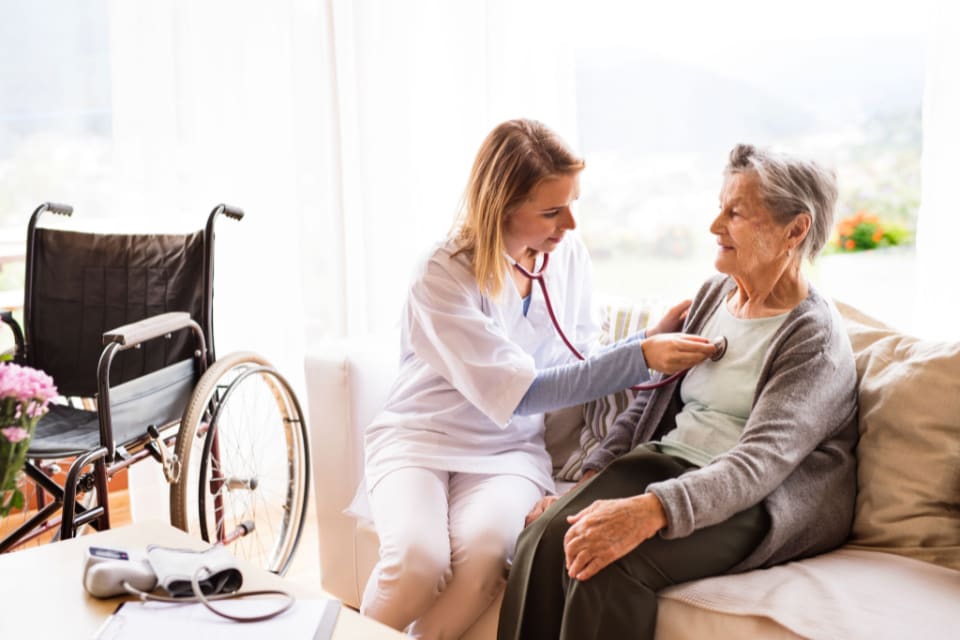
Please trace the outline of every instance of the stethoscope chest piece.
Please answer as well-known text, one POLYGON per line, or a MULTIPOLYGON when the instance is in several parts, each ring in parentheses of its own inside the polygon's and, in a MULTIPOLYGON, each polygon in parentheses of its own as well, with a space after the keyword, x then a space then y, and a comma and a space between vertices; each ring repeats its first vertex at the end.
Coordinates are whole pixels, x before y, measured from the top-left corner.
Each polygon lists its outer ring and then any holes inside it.
POLYGON ((727 349, 728 342, 726 336, 720 336, 713 339, 712 343, 717 349, 714 355, 710 359, 715 362, 722 359, 727 349))

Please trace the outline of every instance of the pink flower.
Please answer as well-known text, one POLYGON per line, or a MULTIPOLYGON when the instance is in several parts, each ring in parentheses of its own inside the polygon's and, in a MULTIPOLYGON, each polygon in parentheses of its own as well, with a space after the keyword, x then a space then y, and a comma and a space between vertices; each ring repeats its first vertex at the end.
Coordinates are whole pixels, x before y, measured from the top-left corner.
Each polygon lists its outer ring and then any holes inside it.
POLYGON ((27 402, 33 399, 38 400, 45 406, 48 401, 54 399, 58 393, 51 377, 45 373, 32 368, 10 363, 0 366, 0 398, 14 397, 21 402, 27 402))
POLYGON ((26 429, 11 426, 6 428, 0 429, 0 431, 7 440, 12 443, 17 443, 28 438, 30 434, 26 429))

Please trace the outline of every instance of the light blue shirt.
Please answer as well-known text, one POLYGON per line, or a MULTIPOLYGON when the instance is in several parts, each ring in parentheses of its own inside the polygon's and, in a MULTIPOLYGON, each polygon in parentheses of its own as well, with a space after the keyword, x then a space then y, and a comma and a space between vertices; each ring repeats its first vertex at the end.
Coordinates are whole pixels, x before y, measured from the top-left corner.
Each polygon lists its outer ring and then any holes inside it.
POLYGON ((661 452, 681 458, 701 467, 736 445, 750 414, 763 361, 773 337, 788 314, 756 319, 743 319, 733 316, 724 301, 705 324, 701 335, 710 338, 726 336, 728 349, 718 362, 708 360, 693 368, 685 375, 680 387, 681 397, 684 407, 676 417, 677 427, 662 438, 657 444, 661 452))

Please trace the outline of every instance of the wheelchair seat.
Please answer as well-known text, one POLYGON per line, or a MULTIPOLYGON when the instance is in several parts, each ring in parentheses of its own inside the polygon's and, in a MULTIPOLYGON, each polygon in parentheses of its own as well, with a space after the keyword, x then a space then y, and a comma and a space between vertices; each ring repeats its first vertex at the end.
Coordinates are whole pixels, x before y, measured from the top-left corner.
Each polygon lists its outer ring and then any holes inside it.
MULTIPOLYGON (((187 360, 116 387, 111 391, 111 411, 113 438, 118 447, 128 447, 136 444, 146 436, 146 425, 162 423, 171 411, 178 416, 182 414, 196 382, 193 361, 187 360)), ((48 413, 41 417, 28 450, 28 456, 36 458, 59 458, 80 455, 101 445, 100 420, 98 412, 77 408, 63 404, 50 404, 48 413)))
POLYGON ((97 412, 80 409, 71 406, 50 403, 48 413, 43 416, 38 423, 28 451, 29 455, 38 458, 59 458, 77 456, 100 445, 99 419, 97 412))

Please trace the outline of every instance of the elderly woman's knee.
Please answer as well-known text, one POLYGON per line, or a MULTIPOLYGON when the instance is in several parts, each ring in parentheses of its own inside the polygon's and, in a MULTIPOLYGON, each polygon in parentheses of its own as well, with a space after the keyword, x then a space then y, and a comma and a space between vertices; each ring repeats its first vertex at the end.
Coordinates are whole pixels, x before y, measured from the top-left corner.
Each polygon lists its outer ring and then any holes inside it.
POLYGON ((665 579, 653 569, 653 565, 632 566, 628 569, 620 560, 612 563, 587 580, 576 580, 563 573, 563 586, 569 597, 588 597, 605 606, 622 606, 620 595, 629 594, 630 602, 636 606, 642 606, 656 601, 656 592, 664 587, 665 579))

